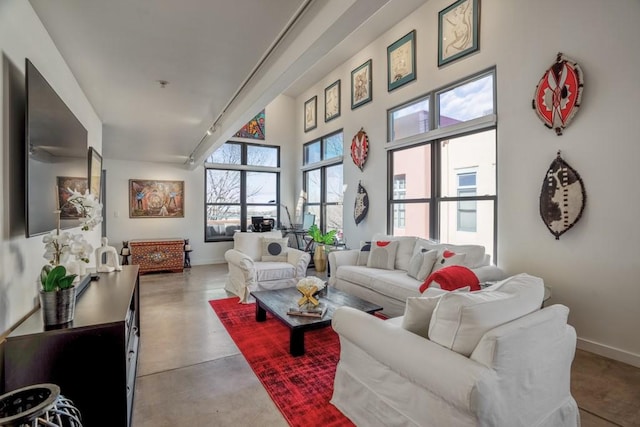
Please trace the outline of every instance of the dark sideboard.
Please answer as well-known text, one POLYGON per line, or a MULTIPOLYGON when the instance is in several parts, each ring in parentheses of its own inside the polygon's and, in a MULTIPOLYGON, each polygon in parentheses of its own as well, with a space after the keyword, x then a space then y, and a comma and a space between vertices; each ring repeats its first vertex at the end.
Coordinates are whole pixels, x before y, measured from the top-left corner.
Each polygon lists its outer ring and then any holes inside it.
POLYGON ((22 323, 6 338, 4 362, 6 392, 29 385, 41 383, 53 383, 60 386, 62 395, 72 400, 81 413, 84 426, 130 426, 140 338, 139 303, 139 269, 137 265, 123 267, 121 272, 99 273, 99 280, 91 282, 77 300, 74 320, 69 324, 53 329, 43 327, 41 309, 36 312, 22 323))

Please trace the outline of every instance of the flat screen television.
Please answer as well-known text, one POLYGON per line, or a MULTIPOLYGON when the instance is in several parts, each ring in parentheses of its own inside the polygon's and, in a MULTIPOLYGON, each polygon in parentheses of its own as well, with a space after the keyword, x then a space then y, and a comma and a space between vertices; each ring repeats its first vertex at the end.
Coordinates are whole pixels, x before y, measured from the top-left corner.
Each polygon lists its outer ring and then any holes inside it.
POLYGON ((27 237, 46 233, 56 228, 57 216, 54 212, 61 206, 61 228, 70 228, 79 226, 77 213, 63 204, 69 195, 69 190, 76 190, 84 193, 87 187, 87 174, 88 156, 87 131, 30 60, 26 58, 26 192, 25 196, 26 206, 26 233, 27 237))

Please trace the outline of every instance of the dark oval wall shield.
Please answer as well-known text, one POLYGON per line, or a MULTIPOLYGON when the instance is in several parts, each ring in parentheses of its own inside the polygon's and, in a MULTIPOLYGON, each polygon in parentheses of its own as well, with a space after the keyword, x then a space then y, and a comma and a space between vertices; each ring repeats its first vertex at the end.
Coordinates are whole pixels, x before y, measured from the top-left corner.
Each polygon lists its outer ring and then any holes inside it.
POLYGON ((563 130, 573 118, 580 107, 583 85, 583 74, 578 64, 565 57, 562 53, 558 53, 556 61, 544 74, 537 86, 532 104, 538 116, 546 126, 555 130, 557 135, 561 135, 563 130))
POLYGON ((574 226, 582 216, 586 202, 586 195, 583 182, 579 174, 563 160, 558 152, 557 157, 550 166, 545 176, 540 196, 540 214, 544 223, 557 240, 564 233, 574 226))
POLYGON ((362 171, 367 158, 368 154, 369 141, 368 136, 362 127, 359 132, 353 137, 351 147, 351 156, 355 165, 362 171))
POLYGON ((354 217, 356 225, 363 221, 366 216, 368 212, 369 204, 368 194, 359 181, 355 202, 354 213, 354 217))

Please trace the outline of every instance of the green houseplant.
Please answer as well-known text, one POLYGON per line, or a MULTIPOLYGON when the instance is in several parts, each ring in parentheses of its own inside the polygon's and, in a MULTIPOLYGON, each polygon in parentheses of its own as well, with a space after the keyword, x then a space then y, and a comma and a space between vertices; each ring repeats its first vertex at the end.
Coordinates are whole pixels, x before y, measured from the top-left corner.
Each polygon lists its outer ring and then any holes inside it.
POLYGON ((309 228, 308 233, 312 240, 316 245, 313 258, 316 272, 324 272, 326 269, 327 258, 325 245, 334 243, 337 230, 331 230, 323 234, 316 224, 314 224, 309 228))
POLYGON ((40 298, 45 326, 49 326, 63 324, 73 320, 75 311, 76 289, 73 282, 77 275, 75 274, 67 274, 66 268, 62 265, 53 266, 49 264, 42 267, 40 275, 40 281, 41 285, 40 298))

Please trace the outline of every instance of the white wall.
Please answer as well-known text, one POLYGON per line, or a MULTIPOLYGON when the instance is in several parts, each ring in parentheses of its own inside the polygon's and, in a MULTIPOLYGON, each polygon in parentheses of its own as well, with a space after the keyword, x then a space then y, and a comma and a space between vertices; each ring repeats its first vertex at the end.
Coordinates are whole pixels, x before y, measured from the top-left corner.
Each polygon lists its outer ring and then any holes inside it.
MULTIPOLYGON (((204 168, 200 166, 191 172, 181 165, 176 165, 104 159, 104 168, 107 172, 107 205, 105 215, 107 219, 107 236, 111 244, 119 250, 124 240, 159 238, 189 238, 193 251, 190 255, 192 265, 223 263, 225 251, 232 247, 232 242, 204 242, 204 168), (129 179, 170 180, 183 180, 185 185, 185 218, 129 218, 128 193, 129 179)), ((250 142, 281 146, 281 183, 282 201, 291 208, 293 201, 293 185, 295 178, 295 169, 299 161, 291 147, 295 147, 292 136, 293 99, 281 95, 265 109, 265 141, 237 139, 250 142)), ((285 215, 284 209, 280 214, 285 215)))
POLYGON ((437 66, 438 12, 450 4, 451 0, 430 0, 418 10, 305 92, 296 99, 296 135, 301 143, 344 127, 345 145, 344 178, 349 187, 345 197, 345 237, 351 247, 386 228, 386 110, 432 90, 492 66, 497 67, 498 147, 498 264, 510 274, 525 272, 542 277, 553 293, 551 302, 565 304, 571 309, 570 322, 577 330, 581 347, 640 367, 640 316, 637 306, 640 301, 640 266, 635 262, 640 234, 637 219, 640 215, 636 171, 640 150, 637 137, 640 133, 640 122, 636 117, 640 88, 636 77, 640 64, 640 52, 635 45, 640 38, 640 27, 635 23, 640 15, 640 3, 635 0, 619 0, 614 7, 606 0, 482 1, 480 51, 439 70, 437 66), (576 60, 584 71, 585 85, 581 109, 562 137, 544 127, 531 108, 534 89, 543 73, 553 62, 559 51, 576 60), (585 214, 579 223, 557 241, 547 230, 539 216, 539 196, 544 176, 558 149, 562 150, 564 159, 580 173, 585 183, 588 198, 585 214), (386 47, 413 29, 417 32, 417 80, 389 93, 386 78, 386 47), (369 58, 373 59, 373 102, 350 111, 350 72, 369 58), (338 79, 342 79, 342 116, 326 125, 323 121, 324 88, 338 79), (363 127, 370 137, 369 157, 362 173, 356 168, 349 156, 350 139, 363 127), (366 220, 356 227, 353 217, 355 190, 360 179, 369 192, 370 208, 366 220), (310 133, 303 133, 302 109, 305 101, 318 95, 318 127, 310 133))
MULTIPOLYGON (((21 126, 9 118, 14 112, 7 101, 7 81, 10 68, 21 74, 20 78, 24 79, 25 58, 29 58, 88 131, 88 144, 101 152, 102 144, 102 124, 46 31, 28 2, 21 0, 3 0, 0 4, 0 48, 5 64, 0 72, 2 77, 2 120, 0 127, 2 138, 0 188, 2 192, 0 199, 0 221, 2 228, 0 247, 0 335, 7 330, 35 307, 37 300, 37 279, 40 269, 46 262, 42 256, 44 249, 41 237, 25 238, 24 230, 16 230, 13 224, 23 222, 24 218, 16 218, 16 210, 9 202, 15 198, 16 192, 24 192, 25 182, 15 177, 16 159, 8 156, 10 140, 20 133, 15 127, 21 126)), ((85 237, 95 247, 100 245, 100 227, 93 231, 85 233, 85 237)), ((78 228, 69 231, 76 233, 81 232, 78 228)), ((51 182, 52 193, 56 183, 51 182)), ((24 210, 17 209, 18 213, 24 214, 24 210)))

